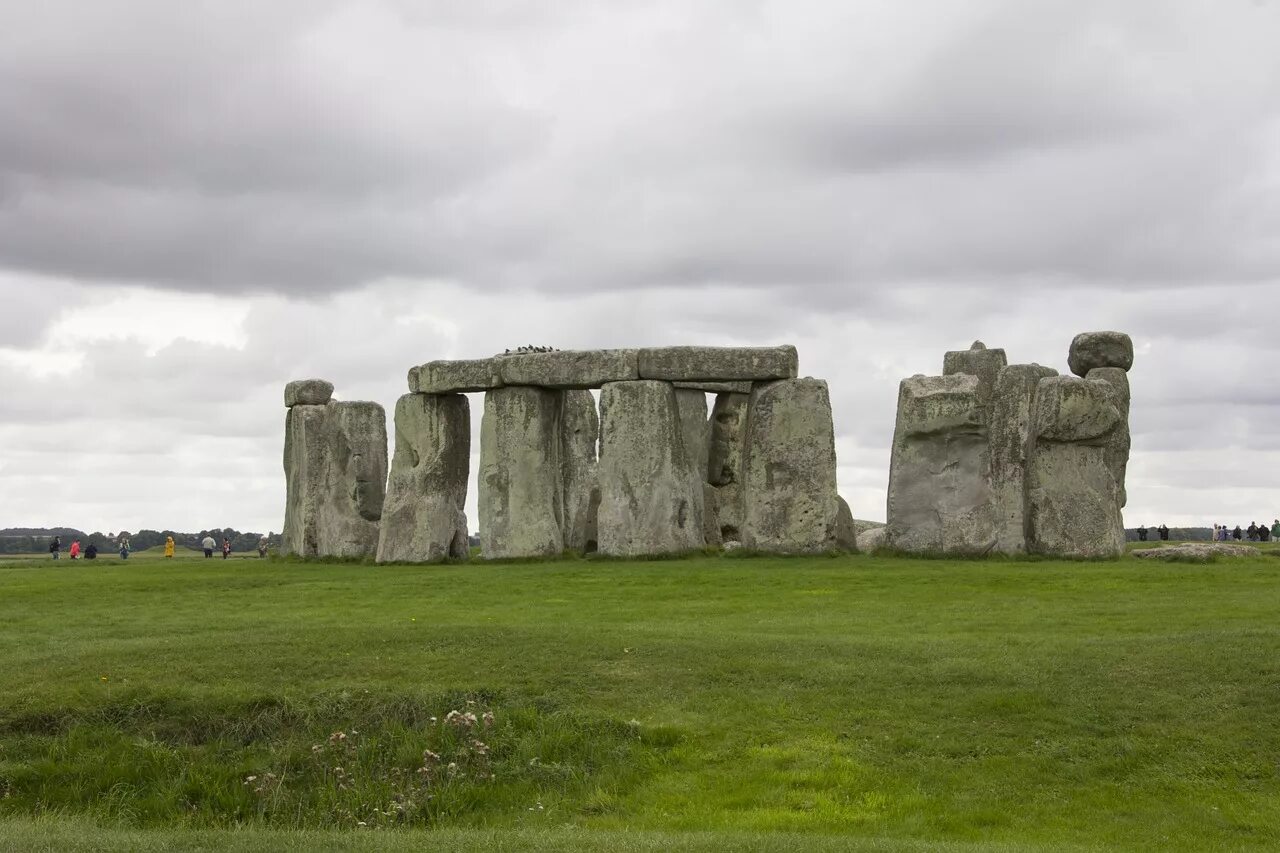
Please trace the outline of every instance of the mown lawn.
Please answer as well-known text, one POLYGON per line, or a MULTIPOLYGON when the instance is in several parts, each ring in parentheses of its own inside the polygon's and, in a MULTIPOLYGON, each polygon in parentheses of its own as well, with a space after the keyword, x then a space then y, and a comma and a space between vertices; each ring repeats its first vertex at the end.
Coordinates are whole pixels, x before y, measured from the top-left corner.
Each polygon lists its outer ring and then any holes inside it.
POLYGON ((1280 557, 1261 552, 1256 559, 1207 564, 979 562, 856 557, 802 559, 708 558, 653 562, 567 562, 424 567, 211 560, 0 563, 0 849, 227 847, 287 849, 782 849, 1275 848, 1280 832, 1280 557))

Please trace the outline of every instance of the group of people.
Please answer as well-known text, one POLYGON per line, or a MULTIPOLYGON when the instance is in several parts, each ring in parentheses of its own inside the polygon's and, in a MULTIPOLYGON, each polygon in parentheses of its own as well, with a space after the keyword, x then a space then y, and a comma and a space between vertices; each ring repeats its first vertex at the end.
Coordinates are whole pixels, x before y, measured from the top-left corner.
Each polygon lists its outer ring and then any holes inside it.
MULTIPOLYGON (((80 540, 75 538, 68 549, 68 555, 71 560, 82 558, 88 560, 95 560, 100 552, 96 543, 92 541, 82 549, 80 540)), ((127 560, 132 550, 128 535, 121 535, 117 543, 121 560, 127 560)), ((53 559, 59 559, 62 545, 60 536, 56 535, 50 540, 49 551, 53 559)))
POLYGON ((1251 522, 1247 529, 1243 529, 1237 524, 1232 530, 1223 525, 1213 524, 1213 541, 1244 540, 1259 542, 1266 542, 1272 539, 1280 540, 1280 519, 1275 519, 1270 529, 1263 523, 1251 522))
MULTIPOLYGON (((1159 540, 1166 541, 1169 539, 1169 528, 1163 523, 1156 530, 1159 540)), ((1140 541, 1148 541, 1149 532, 1147 526, 1143 525, 1136 530, 1140 541)))

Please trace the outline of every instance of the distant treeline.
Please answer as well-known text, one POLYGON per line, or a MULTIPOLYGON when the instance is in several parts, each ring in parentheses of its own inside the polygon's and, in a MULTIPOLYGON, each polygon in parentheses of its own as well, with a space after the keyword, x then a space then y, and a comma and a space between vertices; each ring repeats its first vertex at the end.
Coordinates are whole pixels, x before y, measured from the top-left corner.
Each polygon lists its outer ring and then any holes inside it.
MULTIPOLYGON (((233 552, 255 551, 263 534, 256 532, 241 532, 231 528, 205 530, 195 533, 145 529, 134 532, 125 531, 109 533, 96 532, 88 533, 72 528, 0 528, 0 553, 45 553, 53 536, 60 536, 64 552, 74 539, 79 539, 84 547, 95 542, 100 550, 114 550, 121 535, 128 535, 132 550, 142 550, 164 544, 168 536, 172 536, 179 547, 199 549, 201 540, 207 535, 213 537, 220 547, 223 538, 229 538, 233 552)), ((278 549, 282 543, 280 534, 271 534, 268 542, 273 549, 278 549)))

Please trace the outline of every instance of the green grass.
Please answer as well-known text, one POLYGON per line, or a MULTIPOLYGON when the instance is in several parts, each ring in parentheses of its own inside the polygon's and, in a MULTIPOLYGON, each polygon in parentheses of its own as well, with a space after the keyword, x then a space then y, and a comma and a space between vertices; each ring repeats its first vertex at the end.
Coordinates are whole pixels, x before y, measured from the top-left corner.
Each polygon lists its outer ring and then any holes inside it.
POLYGON ((169 561, 5 562, 0 573, 0 849, 398 849, 402 847, 637 850, 784 849, 1273 848, 1280 844, 1280 562, 1274 554, 1203 564, 944 561, 867 557, 629 562, 586 561, 426 567, 210 559, 194 554, 169 561), (474 726, 446 724, 450 709, 477 714, 474 726))

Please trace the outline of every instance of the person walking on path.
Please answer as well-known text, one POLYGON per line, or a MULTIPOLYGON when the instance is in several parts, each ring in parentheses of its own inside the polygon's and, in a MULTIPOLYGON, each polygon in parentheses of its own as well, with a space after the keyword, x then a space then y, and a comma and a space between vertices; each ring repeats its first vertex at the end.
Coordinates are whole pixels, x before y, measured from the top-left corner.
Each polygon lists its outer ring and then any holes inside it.
POLYGON ((72 561, 78 558, 80 553, 80 543, 78 539, 74 539, 69 550, 69 556, 72 561))
POLYGON ((174 556, 175 544, 172 536, 167 536, 164 548, 164 558, 173 558, 174 556))
POLYGON ((49 546, 49 552, 54 560, 58 560, 60 557, 61 544, 60 537, 55 535, 51 540, 49 546))
POLYGON ((268 537, 262 536, 257 544, 257 548, 260 558, 265 558, 267 554, 269 546, 268 537))
POLYGON ((231 546, 228 538, 224 537, 222 544, 222 557, 225 561, 228 558, 231 550, 231 546))
POLYGON ((205 558, 211 558, 213 554, 213 551, 216 546, 216 541, 211 536, 206 535, 201 543, 205 558))

